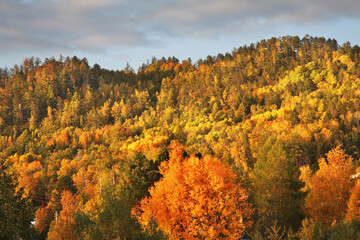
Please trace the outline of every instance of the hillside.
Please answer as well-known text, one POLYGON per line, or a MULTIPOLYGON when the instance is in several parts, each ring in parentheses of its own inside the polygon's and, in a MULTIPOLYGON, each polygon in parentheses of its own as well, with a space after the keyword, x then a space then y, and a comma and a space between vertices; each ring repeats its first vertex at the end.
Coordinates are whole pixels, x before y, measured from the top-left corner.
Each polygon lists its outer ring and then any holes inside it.
POLYGON ((155 59, 135 71, 129 67, 118 71, 105 70, 98 65, 89 66, 87 60, 76 58, 26 59, 22 65, 0 70, 0 111, 1 201, 15 203, 11 208, 1 207, 1 213, 14 220, 0 220, 0 226, 7 226, 0 237, 30 236, 34 239, 198 239, 239 238, 245 231, 250 235, 270 238, 284 234, 290 240, 297 232, 302 240, 306 234, 317 239, 326 239, 330 237, 360 236, 360 210, 357 203, 360 199, 360 184, 350 177, 359 165, 360 147, 360 47, 347 44, 339 46, 336 40, 305 36, 304 38, 286 36, 262 41, 192 63, 191 59, 180 62, 174 57, 155 59), (37 218, 35 226, 29 227, 33 217, 37 218), (11 218, 19 214, 32 217, 11 218), (19 205, 16 201, 26 201, 19 205))

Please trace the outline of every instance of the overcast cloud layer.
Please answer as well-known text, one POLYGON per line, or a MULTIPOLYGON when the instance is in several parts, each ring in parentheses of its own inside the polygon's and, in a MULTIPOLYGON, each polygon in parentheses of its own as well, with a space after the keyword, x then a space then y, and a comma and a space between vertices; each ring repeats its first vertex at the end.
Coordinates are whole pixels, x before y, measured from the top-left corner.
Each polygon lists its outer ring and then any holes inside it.
MULTIPOLYGON (((77 53, 103 55, 110 55, 117 51, 122 52, 133 49, 160 46, 166 47, 169 42, 180 39, 192 39, 197 40, 216 39, 251 34, 263 31, 270 27, 291 25, 298 26, 329 22, 344 19, 360 21, 360 0, 354 0, 271 0, 137 0, 0 0, 0 52, 3 57, 13 55, 30 54, 38 56, 50 54, 70 54, 77 53)), ((5 62, 2 58, 1 65, 5 62)))

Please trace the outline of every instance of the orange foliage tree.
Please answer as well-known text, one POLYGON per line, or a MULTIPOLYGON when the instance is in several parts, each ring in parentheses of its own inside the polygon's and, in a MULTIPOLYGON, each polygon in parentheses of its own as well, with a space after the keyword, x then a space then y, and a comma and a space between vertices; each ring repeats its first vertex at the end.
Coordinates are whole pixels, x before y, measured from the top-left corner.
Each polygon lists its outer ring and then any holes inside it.
POLYGON ((35 224, 35 229, 40 233, 42 233, 46 228, 52 220, 54 216, 52 209, 48 207, 41 207, 36 211, 35 216, 36 221, 35 224))
POLYGON ((196 157, 184 158, 184 154, 177 146, 170 154, 170 158, 169 162, 163 162, 160 168, 163 178, 150 189, 150 196, 143 199, 135 214, 136 214, 141 224, 146 228, 151 228, 154 219, 158 227, 172 238, 177 239, 217 239, 221 238, 234 239, 238 238, 243 234, 244 230, 252 224, 250 217, 253 211, 251 206, 247 202, 247 195, 244 190, 236 182, 236 177, 232 170, 224 165, 220 160, 206 155, 202 160, 196 157))
POLYGON ((62 210, 59 215, 60 215, 57 220, 54 220, 50 226, 50 229, 48 235, 48 239, 52 239, 56 240, 61 239, 69 239, 73 240, 75 239, 79 239, 76 233, 76 225, 74 217, 77 211, 77 202, 73 194, 69 191, 63 191, 61 199, 62 210))
POLYGON ((24 190, 24 195, 28 195, 31 194, 31 195, 36 197, 36 195, 37 191, 36 191, 39 184, 39 179, 41 175, 43 168, 41 163, 37 159, 41 160, 41 156, 39 157, 32 154, 25 154, 19 158, 18 162, 15 163, 14 166, 18 174, 19 183, 17 189, 18 190, 21 188, 25 189, 24 190))
POLYGON ((346 155, 344 151, 338 147, 329 152, 327 155, 327 161, 323 158, 319 159, 319 170, 312 176, 311 181, 312 186, 308 195, 305 201, 305 208, 308 214, 315 220, 319 221, 329 227, 334 221, 340 220, 347 210, 347 203, 349 199, 353 183, 350 177, 354 172, 354 167, 352 163, 352 158, 346 155))
POLYGON ((351 192, 351 195, 348 204, 348 209, 346 215, 346 219, 349 221, 353 220, 351 219, 360 220, 360 181, 358 180, 355 185, 351 192))
POLYGON ((61 208, 59 207, 60 203, 57 202, 58 194, 59 196, 58 190, 54 189, 51 194, 49 201, 47 204, 43 203, 43 204, 35 213, 35 230, 37 230, 40 234, 49 230, 49 227, 51 223, 54 219, 55 209, 61 208))

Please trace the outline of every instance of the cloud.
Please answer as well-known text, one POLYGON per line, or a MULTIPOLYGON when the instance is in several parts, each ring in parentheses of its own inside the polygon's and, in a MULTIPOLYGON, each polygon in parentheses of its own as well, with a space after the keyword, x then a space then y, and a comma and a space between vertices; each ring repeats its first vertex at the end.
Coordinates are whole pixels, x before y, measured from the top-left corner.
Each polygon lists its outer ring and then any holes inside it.
POLYGON ((201 0, 193 1, 184 0, 180 1, 170 1, 174 4, 167 4, 160 8, 157 15, 162 17, 173 26, 178 27, 178 30, 183 31, 183 33, 191 35, 199 33, 205 33, 214 35, 220 32, 227 34, 248 31, 250 27, 260 28, 259 20, 265 20, 266 25, 283 24, 306 24, 341 17, 360 18, 360 1, 354 0, 335 1, 331 0, 319 0, 315 1, 311 0, 296 1, 288 0, 228 0, 224 1, 212 0, 201 0))
POLYGON ((300 25, 340 18, 360 18, 360 1, 356 0, 304 0, 300 1, 286 0, 198 0, 194 1, 186 0, 14 0, 10 1, 0 0, 0 51, 5 52, 44 51, 44 49, 63 53, 77 51, 88 53, 97 53, 116 48, 117 49, 158 44, 163 44, 173 39, 184 38, 215 38, 221 35, 231 35, 257 31, 274 25, 289 24, 296 24, 300 25))

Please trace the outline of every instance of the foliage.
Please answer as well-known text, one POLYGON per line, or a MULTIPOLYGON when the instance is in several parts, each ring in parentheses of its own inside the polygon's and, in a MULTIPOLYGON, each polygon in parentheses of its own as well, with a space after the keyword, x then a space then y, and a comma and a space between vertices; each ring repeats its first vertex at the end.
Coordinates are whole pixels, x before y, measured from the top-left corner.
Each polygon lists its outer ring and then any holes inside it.
POLYGON ((61 203, 62 209, 60 213, 58 218, 56 215, 56 219, 52 221, 48 235, 48 239, 72 239, 70 240, 80 239, 76 232, 76 225, 74 217, 77 210, 77 204, 76 200, 72 194, 72 193, 68 191, 63 191, 61 198, 61 203))
POLYGON ((269 233, 269 238, 279 235, 279 237, 285 234, 289 228, 296 229, 299 225, 302 218, 302 214, 301 209, 303 196, 300 192, 301 185, 298 179, 299 175, 299 171, 294 162, 282 143, 274 138, 269 138, 260 151, 257 156, 258 160, 254 168, 254 174, 253 183, 256 211, 263 226, 271 230, 269 233), (285 232, 281 235, 278 228, 282 229, 285 232))
POLYGON ((355 239, 359 239, 360 237, 360 226, 359 222, 353 221, 349 222, 341 222, 335 225, 330 234, 329 240, 346 240, 346 239, 350 240, 355 239))
POLYGON ((353 183, 350 177, 354 172, 354 168, 351 157, 347 156, 344 151, 339 148, 335 148, 327 154, 327 161, 323 158, 319 160, 319 169, 311 179, 312 187, 305 203, 306 210, 311 217, 329 227, 335 220, 335 222, 339 221, 346 212, 347 208, 347 203, 350 197, 351 190, 353 186, 353 183))
MULTIPOLYGON (((338 224, 345 224, 341 229, 349 233, 358 228, 345 225, 358 219, 358 183, 349 177, 359 164, 360 150, 360 47, 347 44, 339 46, 337 40, 306 36, 302 37, 290 36, 269 39, 235 49, 231 52, 207 57, 193 63, 191 59, 181 61, 174 57, 153 59, 135 71, 129 66, 122 70, 107 70, 96 64, 90 67, 86 58, 68 57, 40 59, 31 57, 9 69, 0 69, 0 160, 8 167, 1 170, 5 177, 2 188, 7 193, 0 196, 6 203, 2 208, 9 212, 9 231, 17 237, 28 235, 33 227, 28 223, 35 217, 36 238, 61 238, 64 233, 70 238, 106 238, 106 232, 113 238, 142 238, 165 239, 164 234, 155 230, 162 226, 152 221, 147 232, 142 231, 137 219, 130 215, 132 209, 145 199, 151 199, 150 193, 165 181, 164 173, 175 173, 183 165, 189 168, 185 176, 202 177, 205 182, 211 179, 206 172, 195 176, 197 169, 186 164, 212 169, 207 165, 226 166, 222 174, 214 170, 214 174, 232 183, 215 194, 217 199, 204 194, 195 195, 212 203, 225 196, 243 195, 242 204, 254 206, 254 213, 251 218, 259 227, 245 231, 256 238, 268 237, 266 230, 276 225, 285 231, 283 236, 291 238, 305 228, 312 228, 314 240, 328 238, 338 224), (12 217, 14 211, 26 212, 22 221, 12 217), (309 219, 310 223, 301 226, 302 217, 309 219), (54 220, 54 214, 58 213, 58 224, 54 220), (72 236, 64 228, 71 228, 72 236), (331 158, 340 160, 331 164, 331 158)), ((210 229, 217 213, 207 208, 207 214, 201 229, 210 229)), ((238 221, 241 211, 231 214, 235 222, 228 226, 240 226, 234 233, 237 237, 244 228, 238 221)), ((169 182, 166 189, 183 194, 191 192, 169 182)), ((188 204, 188 211, 198 215, 205 212, 194 205, 188 204)), ((216 188, 210 184, 198 185, 199 189, 216 188)), ((190 227, 195 231, 200 221, 198 217, 190 227)), ((220 237, 219 228, 206 232, 220 237)), ((167 202, 176 202, 177 196, 167 202)))
POLYGON ((356 181, 356 183, 352 190, 351 189, 351 194, 348 203, 348 208, 346 214, 346 218, 348 221, 355 220, 359 221, 360 219, 360 208, 359 203, 360 205, 360 182, 358 181, 356 181))
POLYGON ((194 238, 209 238, 213 239, 222 238, 226 238, 235 239, 240 237, 246 228, 251 227, 251 222, 250 218, 252 211, 251 206, 246 202, 247 196, 244 190, 235 183, 236 177, 232 171, 221 163, 218 159, 208 156, 201 159, 194 157, 182 158, 183 153, 175 148, 176 153, 172 152, 169 162, 164 162, 160 168, 163 178, 150 189, 150 197, 143 199, 137 213, 141 224, 146 228, 153 220, 158 224, 159 228, 173 238, 193 239, 194 238), (176 188, 171 187, 175 184, 176 188))
POLYGON ((28 197, 23 197, 23 189, 16 191, 17 186, 14 180, 13 176, 6 173, 6 167, 2 161, 0 161, 0 215, 2 216, 0 219, 0 239, 29 239, 32 233, 31 223, 33 220, 33 216, 30 202, 28 197))

